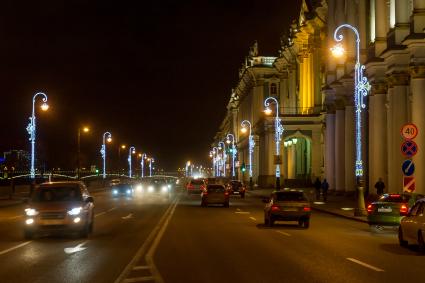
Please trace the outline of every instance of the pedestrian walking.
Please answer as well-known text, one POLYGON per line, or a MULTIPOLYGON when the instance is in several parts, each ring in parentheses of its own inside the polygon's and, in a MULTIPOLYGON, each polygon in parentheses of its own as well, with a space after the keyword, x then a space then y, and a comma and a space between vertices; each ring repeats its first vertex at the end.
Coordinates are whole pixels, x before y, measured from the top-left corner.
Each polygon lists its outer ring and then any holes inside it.
POLYGON ((319 178, 316 178, 316 179, 313 185, 314 185, 316 193, 316 200, 320 200, 320 194, 321 186, 321 182, 319 178))
POLYGON ((321 185, 321 186, 323 197, 324 202, 328 201, 327 200, 327 194, 329 187, 329 185, 326 179, 324 179, 321 185))
POLYGON ((378 181, 376 183, 374 187, 375 187, 378 195, 382 195, 384 192, 385 186, 384 181, 383 183, 381 176, 378 181))

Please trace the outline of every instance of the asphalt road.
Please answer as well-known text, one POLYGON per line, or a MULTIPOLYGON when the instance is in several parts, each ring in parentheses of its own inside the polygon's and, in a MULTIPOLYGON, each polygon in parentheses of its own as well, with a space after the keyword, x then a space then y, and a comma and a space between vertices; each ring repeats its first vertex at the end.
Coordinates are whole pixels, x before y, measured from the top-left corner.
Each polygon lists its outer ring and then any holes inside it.
POLYGON ((107 193, 95 193, 96 214, 94 234, 87 239, 80 239, 72 236, 58 237, 43 237, 28 241, 23 240, 21 228, 22 210, 21 206, 0 209, 0 282, 202 282, 411 282, 420 282, 425 274, 425 255, 418 254, 414 247, 406 249, 398 246, 396 234, 391 232, 371 232, 366 224, 313 211, 310 229, 305 230, 289 223, 279 223, 273 228, 263 227, 262 201, 249 196, 243 200, 233 196, 230 208, 216 207, 201 208, 198 196, 179 195, 173 200, 112 199, 107 193))

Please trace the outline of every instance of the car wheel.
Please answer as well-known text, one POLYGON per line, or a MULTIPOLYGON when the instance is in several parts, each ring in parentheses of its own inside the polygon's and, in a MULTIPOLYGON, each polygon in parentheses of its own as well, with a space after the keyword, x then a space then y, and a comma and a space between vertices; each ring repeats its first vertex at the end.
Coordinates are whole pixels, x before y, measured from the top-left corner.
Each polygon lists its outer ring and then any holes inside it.
POLYGON ((421 231, 418 231, 418 248, 419 252, 424 253, 425 251, 425 243, 423 238, 422 233, 421 231))
POLYGON ((34 232, 29 230, 24 230, 24 238, 28 240, 32 239, 34 236, 34 232))
POLYGON ((398 232, 398 235, 399 245, 403 247, 404 247, 408 246, 408 242, 405 240, 404 239, 402 229, 400 225, 398 232))
POLYGON ((229 208, 229 202, 225 202, 227 203, 224 203, 224 207, 229 208))
POLYGON ((308 229, 310 224, 309 225, 310 221, 309 219, 305 219, 303 222, 303 227, 306 229, 308 229))
POLYGON ((264 224, 265 226, 269 226, 269 220, 267 216, 265 214, 264 219, 264 224))

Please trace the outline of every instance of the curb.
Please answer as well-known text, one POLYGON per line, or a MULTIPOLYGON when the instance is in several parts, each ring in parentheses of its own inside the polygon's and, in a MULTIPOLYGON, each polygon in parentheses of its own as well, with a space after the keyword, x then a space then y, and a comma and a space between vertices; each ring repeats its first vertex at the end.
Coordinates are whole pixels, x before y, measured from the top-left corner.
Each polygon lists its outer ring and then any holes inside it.
POLYGON ((368 221, 363 219, 358 218, 354 216, 349 216, 341 214, 327 210, 319 208, 312 206, 312 209, 321 212, 326 213, 331 215, 336 216, 347 219, 363 223, 368 223, 368 221))

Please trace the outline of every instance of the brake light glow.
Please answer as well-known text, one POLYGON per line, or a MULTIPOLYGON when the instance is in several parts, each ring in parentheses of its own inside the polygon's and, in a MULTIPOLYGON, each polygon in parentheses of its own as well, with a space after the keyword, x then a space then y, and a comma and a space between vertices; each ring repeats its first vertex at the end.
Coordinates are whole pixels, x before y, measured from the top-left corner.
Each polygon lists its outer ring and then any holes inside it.
POLYGON ((400 208, 400 215, 407 215, 408 211, 408 206, 406 204, 402 204, 400 208))
POLYGON ((280 209, 281 208, 277 205, 273 204, 271 207, 271 210, 274 211, 279 211, 280 209))
POLYGON ((229 195, 229 192, 225 191, 227 192, 224 192, 224 195, 227 196, 229 195))
POLYGON ((372 213, 373 211, 373 205, 371 204, 370 203, 367 207, 367 211, 368 213, 372 213))
POLYGON ((311 208, 306 206, 306 207, 303 208, 303 210, 307 212, 312 210, 311 209, 311 208))

